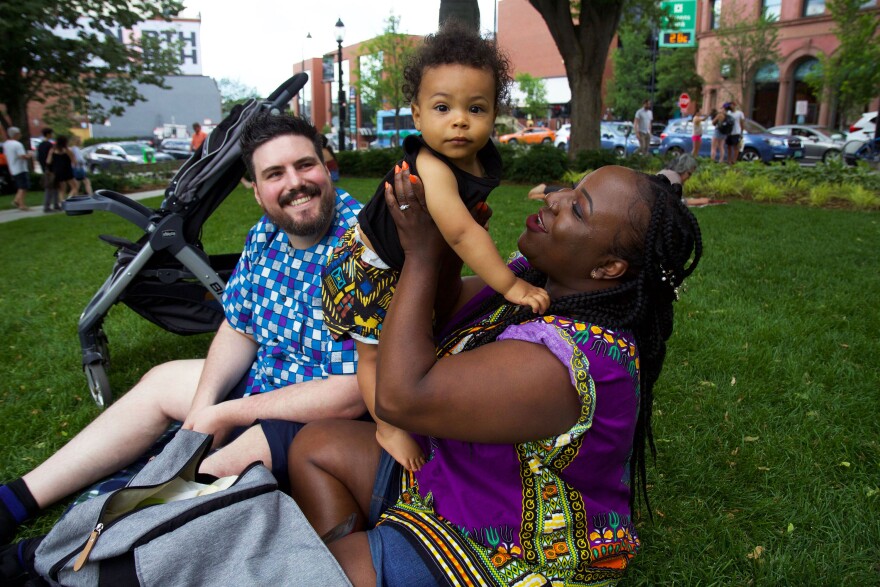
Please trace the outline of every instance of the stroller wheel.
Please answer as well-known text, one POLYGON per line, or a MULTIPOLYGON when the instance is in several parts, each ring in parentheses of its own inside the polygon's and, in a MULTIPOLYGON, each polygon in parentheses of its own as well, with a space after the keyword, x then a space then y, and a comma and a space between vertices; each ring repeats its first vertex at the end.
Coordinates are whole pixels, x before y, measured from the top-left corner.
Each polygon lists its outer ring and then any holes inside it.
POLYGON ((97 405, 102 409, 108 406, 112 401, 112 394, 108 378, 103 365, 99 362, 90 364, 84 366, 84 370, 88 383, 91 396, 97 405))

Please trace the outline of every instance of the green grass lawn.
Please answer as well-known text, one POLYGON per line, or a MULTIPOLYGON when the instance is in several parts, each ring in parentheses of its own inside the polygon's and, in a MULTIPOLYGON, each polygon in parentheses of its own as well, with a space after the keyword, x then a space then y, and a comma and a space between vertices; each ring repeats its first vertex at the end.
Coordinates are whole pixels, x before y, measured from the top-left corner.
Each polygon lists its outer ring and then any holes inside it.
MULTIPOLYGON (((703 230, 705 257, 683 293, 664 372, 655 390, 655 434, 659 456, 648 471, 653 522, 643 515, 637 524, 643 544, 626 585, 880 585, 880 369, 878 365, 880 213, 730 201, 728 205, 695 210, 703 230)), ((139 231, 108 213, 86 216, 32 218, 0 225, 0 326, 5 335, 0 354, 0 439, 0 480, 20 475, 50 454, 98 414, 82 376, 76 326, 78 315, 112 268, 114 250, 96 239, 100 232, 135 238, 139 231)), ((183 338, 167 333, 120 306, 112 309, 105 323, 112 355, 111 384, 118 395, 152 365, 169 359, 203 356, 211 336, 183 338)), ((260 213, 248 191, 238 188, 208 222, 203 237, 210 253, 240 251, 245 234, 260 213)), ((502 253, 512 251, 526 215, 537 207, 525 198, 526 187, 504 185, 493 192, 491 231, 502 253)), ((378 181, 345 179, 341 186, 360 196, 370 196, 378 181)), ((44 531, 61 510, 60 506, 24 530, 22 537, 44 531)))

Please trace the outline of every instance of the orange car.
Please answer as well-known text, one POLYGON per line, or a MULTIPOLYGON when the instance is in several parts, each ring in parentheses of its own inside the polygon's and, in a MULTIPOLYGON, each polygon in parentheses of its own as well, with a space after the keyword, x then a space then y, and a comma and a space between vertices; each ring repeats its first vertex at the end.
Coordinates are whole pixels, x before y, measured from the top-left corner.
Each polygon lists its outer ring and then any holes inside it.
POLYGON ((499 142, 504 143, 515 144, 519 143, 536 144, 542 143, 549 144, 553 144, 555 137, 555 132, 545 127, 529 127, 514 133, 503 135, 499 137, 499 142))

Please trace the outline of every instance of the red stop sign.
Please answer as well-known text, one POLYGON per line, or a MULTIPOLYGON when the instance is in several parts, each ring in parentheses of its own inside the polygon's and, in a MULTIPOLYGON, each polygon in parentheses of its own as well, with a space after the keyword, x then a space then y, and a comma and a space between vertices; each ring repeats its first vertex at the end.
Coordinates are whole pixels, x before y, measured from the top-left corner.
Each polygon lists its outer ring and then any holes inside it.
POLYGON ((690 98, 688 94, 683 92, 680 96, 679 101, 679 105, 680 109, 684 110, 685 109, 689 106, 690 102, 690 98))

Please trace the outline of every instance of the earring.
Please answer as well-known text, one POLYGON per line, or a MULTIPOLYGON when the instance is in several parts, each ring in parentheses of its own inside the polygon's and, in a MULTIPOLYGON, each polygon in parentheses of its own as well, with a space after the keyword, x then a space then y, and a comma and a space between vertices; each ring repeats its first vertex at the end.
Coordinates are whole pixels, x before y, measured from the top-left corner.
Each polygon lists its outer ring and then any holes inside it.
POLYGON ((595 280, 596 279, 598 279, 598 273, 597 269, 593 269, 590 274, 590 277, 595 280))

